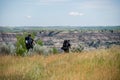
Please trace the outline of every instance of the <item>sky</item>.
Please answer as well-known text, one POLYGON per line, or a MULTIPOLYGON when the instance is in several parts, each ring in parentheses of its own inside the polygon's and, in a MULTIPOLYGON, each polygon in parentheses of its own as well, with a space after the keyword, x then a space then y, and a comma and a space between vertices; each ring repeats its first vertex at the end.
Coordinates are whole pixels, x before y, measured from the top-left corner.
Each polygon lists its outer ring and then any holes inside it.
POLYGON ((120 25, 120 0, 0 0, 0 26, 113 26, 120 25))

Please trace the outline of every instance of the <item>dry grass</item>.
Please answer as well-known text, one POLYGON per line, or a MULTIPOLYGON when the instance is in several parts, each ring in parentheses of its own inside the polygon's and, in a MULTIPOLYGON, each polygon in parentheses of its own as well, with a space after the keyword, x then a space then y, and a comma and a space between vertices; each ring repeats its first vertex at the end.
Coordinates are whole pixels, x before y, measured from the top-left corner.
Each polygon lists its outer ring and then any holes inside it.
POLYGON ((81 53, 77 53, 61 54, 46 56, 39 56, 37 55, 25 57, 15 56, 0 56, 0 80, 120 80, 120 48, 118 45, 117 47, 113 47, 109 49, 102 49, 90 51, 85 51, 81 53))

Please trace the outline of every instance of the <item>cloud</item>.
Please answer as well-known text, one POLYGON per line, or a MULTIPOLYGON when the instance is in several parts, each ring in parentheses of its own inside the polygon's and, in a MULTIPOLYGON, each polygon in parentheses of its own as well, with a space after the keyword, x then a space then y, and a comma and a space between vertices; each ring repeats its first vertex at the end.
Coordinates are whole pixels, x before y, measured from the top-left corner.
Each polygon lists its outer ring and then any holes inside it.
POLYGON ((70 12, 69 15, 72 16, 83 16, 85 14, 78 12, 70 12))
POLYGON ((29 15, 25 17, 29 19, 33 17, 29 15))

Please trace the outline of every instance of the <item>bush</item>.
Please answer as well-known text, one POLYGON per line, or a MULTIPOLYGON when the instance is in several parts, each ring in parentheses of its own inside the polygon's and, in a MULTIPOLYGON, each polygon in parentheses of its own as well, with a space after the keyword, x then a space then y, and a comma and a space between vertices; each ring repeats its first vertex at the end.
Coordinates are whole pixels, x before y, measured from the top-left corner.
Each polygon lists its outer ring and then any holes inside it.
POLYGON ((8 47, 10 51, 9 53, 12 55, 15 55, 16 53, 16 48, 14 44, 10 43, 8 43, 8 47))
POLYGON ((43 44, 42 40, 38 40, 37 43, 38 45, 43 46, 43 44))
POLYGON ((40 49, 41 46, 37 44, 35 44, 33 48, 34 53, 36 53, 41 54, 42 52, 41 47, 40 49))
POLYGON ((6 43, 1 43, 0 48, 0 53, 3 54, 9 54, 9 49, 6 43))
POLYGON ((53 47, 53 54, 57 54, 58 52, 57 48, 53 47))
POLYGON ((21 35, 23 36, 17 36, 16 51, 16 54, 19 55, 24 55, 25 51, 26 53, 27 51, 25 44, 25 35, 21 35))
POLYGON ((15 47, 12 43, 8 43, 8 44, 4 42, 2 44, 1 42, 0 49, 0 53, 3 54, 7 54, 14 55, 15 53, 16 48, 15 47))
POLYGON ((52 49, 45 46, 41 46, 37 44, 35 44, 33 50, 33 52, 41 55, 48 55, 54 52, 53 51, 52 49))

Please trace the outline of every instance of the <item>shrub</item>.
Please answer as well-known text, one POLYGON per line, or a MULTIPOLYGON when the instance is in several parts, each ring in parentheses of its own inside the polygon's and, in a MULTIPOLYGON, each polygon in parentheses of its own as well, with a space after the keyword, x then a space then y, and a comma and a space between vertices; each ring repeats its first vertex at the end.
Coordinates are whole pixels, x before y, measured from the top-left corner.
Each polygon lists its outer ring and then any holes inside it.
POLYGON ((36 53, 41 54, 42 52, 41 47, 40 49, 41 46, 37 44, 35 44, 33 48, 33 51, 36 53))
POLYGON ((10 51, 9 53, 12 55, 15 55, 16 53, 16 48, 14 44, 12 43, 8 43, 8 47, 10 51))
POLYGON ((16 51, 17 56, 18 55, 23 55, 26 51, 27 53, 27 50, 25 46, 25 35, 21 35, 23 36, 17 36, 16 51))
POLYGON ((0 53, 5 54, 9 54, 14 55, 15 53, 16 48, 15 47, 12 43, 8 43, 8 44, 4 42, 2 44, 1 42, 0 49, 0 53))
POLYGON ((57 48, 53 47, 52 50, 53 48, 53 54, 57 54, 58 52, 57 48))
POLYGON ((37 44, 35 44, 33 49, 33 53, 36 53, 42 55, 40 54, 44 55, 48 55, 54 52, 53 51, 52 49, 45 46, 41 46, 37 44))
POLYGON ((43 46, 43 44, 42 40, 38 40, 37 43, 38 44, 41 46, 43 46))
POLYGON ((6 43, 1 43, 0 48, 0 53, 5 54, 9 54, 9 49, 6 43))

